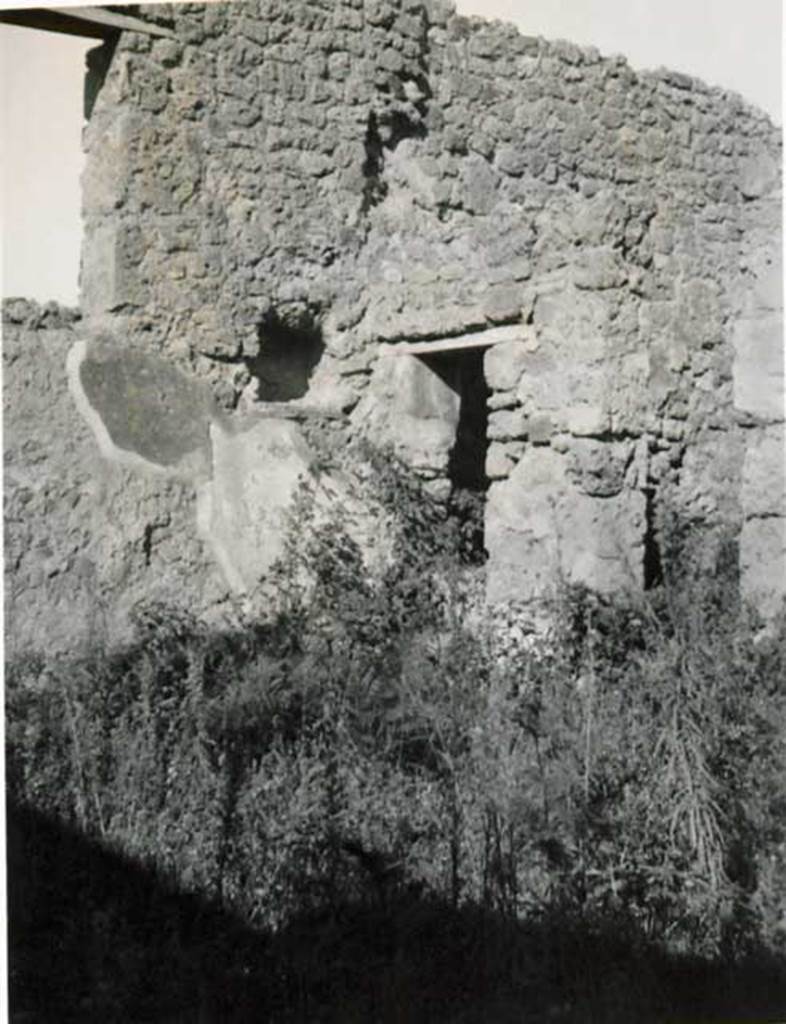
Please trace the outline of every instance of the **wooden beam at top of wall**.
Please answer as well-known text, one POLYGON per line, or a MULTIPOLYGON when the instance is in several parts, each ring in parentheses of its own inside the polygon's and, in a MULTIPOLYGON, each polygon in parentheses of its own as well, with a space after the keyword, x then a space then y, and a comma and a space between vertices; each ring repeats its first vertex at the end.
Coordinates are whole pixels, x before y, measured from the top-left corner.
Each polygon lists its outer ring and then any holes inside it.
POLYGON ((82 8, 50 8, 16 9, 0 11, 0 22, 36 29, 92 38, 104 39, 118 31, 133 31, 145 34, 164 37, 174 37, 174 32, 159 25, 128 15, 122 14, 99 7, 84 7, 82 8))

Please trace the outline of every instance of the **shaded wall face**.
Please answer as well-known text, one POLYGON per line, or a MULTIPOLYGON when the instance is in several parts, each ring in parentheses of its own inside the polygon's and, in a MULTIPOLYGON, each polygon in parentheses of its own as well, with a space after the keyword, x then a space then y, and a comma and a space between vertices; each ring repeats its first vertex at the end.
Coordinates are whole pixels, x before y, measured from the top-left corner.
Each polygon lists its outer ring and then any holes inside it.
POLYGON ((396 442, 428 476, 444 479, 460 415, 456 401, 422 365, 384 364, 382 344, 495 332, 483 365, 488 388, 487 523, 489 594, 493 600, 539 594, 558 573, 605 590, 644 583, 658 557, 658 515, 668 509, 707 534, 724 527, 738 534, 746 589, 771 603, 778 586, 763 570, 769 558, 783 558, 783 488, 777 469, 783 448, 782 355, 776 344, 783 301, 771 283, 780 242, 779 137, 765 117, 735 98, 676 74, 636 75, 621 61, 459 18, 441 3, 332 2, 156 8, 174 29, 174 41, 121 36, 87 129, 83 303, 89 324, 104 325, 208 380, 223 408, 254 409, 264 367, 274 368, 282 352, 265 344, 264 322, 316 324, 323 349, 297 379, 309 407, 348 416, 349 429, 396 442), (409 408, 407 396, 429 383, 429 401, 409 408))

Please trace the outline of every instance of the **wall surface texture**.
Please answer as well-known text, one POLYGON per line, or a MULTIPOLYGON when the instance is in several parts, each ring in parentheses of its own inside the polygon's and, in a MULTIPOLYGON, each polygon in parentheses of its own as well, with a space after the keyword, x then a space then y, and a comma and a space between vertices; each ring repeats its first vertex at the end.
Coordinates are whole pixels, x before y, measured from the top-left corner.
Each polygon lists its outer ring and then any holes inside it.
MULTIPOLYGON (((314 457, 306 441, 308 422, 323 420, 336 431, 390 443, 444 496, 455 482, 456 436, 485 453, 487 593, 491 601, 537 597, 560 576, 606 591, 653 582, 659 557, 658 525, 666 511, 710 538, 728 529, 738 538, 742 588, 770 615, 786 591, 780 171, 781 136, 766 117, 739 98, 672 72, 636 74, 619 58, 520 35, 508 25, 463 19, 438 0, 267 0, 253 4, 144 6, 142 16, 172 30, 170 39, 128 32, 90 55, 80 322, 39 330, 28 312, 6 327, 7 427, 12 467, 30 465, 18 432, 26 415, 37 419, 36 438, 57 425, 37 418, 37 402, 64 417, 43 474, 58 474, 69 500, 58 508, 56 531, 73 549, 60 570, 82 596, 87 578, 105 606, 126 608, 144 592, 214 612, 251 592, 276 555, 282 508, 314 457), (16 387, 10 373, 32 359, 30 373, 52 380, 16 387), (473 402, 482 409, 468 426, 466 411, 473 402)), ((39 601, 41 561, 29 551, 8 564, 16 608, 39 601)), ((10 533, 28 469, 7 480, 10 533)))

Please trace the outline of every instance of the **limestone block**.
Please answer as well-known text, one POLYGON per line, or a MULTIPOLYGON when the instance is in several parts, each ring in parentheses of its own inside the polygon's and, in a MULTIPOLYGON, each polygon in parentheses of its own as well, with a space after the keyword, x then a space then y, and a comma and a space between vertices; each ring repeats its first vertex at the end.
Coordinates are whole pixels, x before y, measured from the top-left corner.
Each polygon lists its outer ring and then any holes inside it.
POLYGON ((574 260, 573 279, 577 288, 592 290, 602 290, 619 287, 624 284, 627 279, 626 272, 615 252, 610 247, 594 247, 581 250, 574 260))
POLYGON ((507 440, 523 438, 527 436, 528 426, 528 418, 523 409, 493 411, 489 416, 488 423, 488 437, 493 440, 507 440))
POLYGON ((530 442, 534 445, 546 445, 550 443, 558 428, 554 420, 551 416, 545 414, 533 415, 528 419, 527 430, 527 435, 530 442))
POLYGON ((602 405, 594 404, 583 404, 570 406, 564 410, 564 417, 567 431, 575 437, 589 437, 605 433, 611 428, 611 415, 602 405))
POLYGON ((529 354, 532 349, 532 343, 525 340, 512 340, 502 342, 489 348, 484 357, 484 373, 488 386, 495 391, 506 391, 514 389, 518 385, 520 378, 526 367, 529 354))
POLYGON ((538 337, 552 343, 553 349, 565 363, 575 360, 590 362, 603 359, 607 351, 606 338, 609 322, 609 305, 604 296, 566 286, 558 291, 539 295, 536 301, 533 318, 538 337))
POLYGON ((550 448, 528 448, 506 481, 494 482, 489 489, 486 523, 488 597, 491 602, 532 599, 550 594, 560 579, 584 584, 603 593, 641 584, 645 525, 645 498, 639 491, 625 491, 612 498, 595 498, 581 493, 569 482, 567 458, 550 448))
POLYGON ((489 287, 483 297, 483 311, 488 320, 494 323, 502 323, 509 322, 513 319, 520 317, 522 306, 522 290, 514 285, 503 283, 489 287))
POLYGON ((736 320, 732 333, 732 341, 735 355, 733 367, 733 384, 734 406, 739 411, 767 421, 779 422, 784 420, 784 356, 782 318, 777 313, 753 318, 747 317, 736 320))
POLYGON ((601 365, 596 364, 587 366, 578 361, 567 361, 561 365, 552 359, 547 360, 544 355, 544 359, 532 360, 522 376, 517 392, 518 400, 528 415, 533 416, 540 412, 549 412, 555 420, 566 426, 567 411, 582 403, 591 406, 602 404, 608 388, 608 370, 601 365))
MULTIPOLYGON (((490 251, 485 254, 490 263, 498 264, 490 267, 487 276, 489 283, 524 282, 532 276, 532 264, 529 258, 519 254, 524 243, 518 232, 499 239, 498 244, 490 251)), ((522 289, 519 293, 519 302, 524 321, 531 312, 532 295, 529 289, 522 289)))
POLYGON ((490 411, 504 409, 514 408, 518 404, 515 391, 495 391, 488 396, 487 403, 487 407, 490 411))
POLYGON ((663 299, 657 300, 644 300, 638 303, 638 314, 639 332, 642 339, 647 342, 654 337, 670 331, 671 326, 674 315, 674 303, 663 299))

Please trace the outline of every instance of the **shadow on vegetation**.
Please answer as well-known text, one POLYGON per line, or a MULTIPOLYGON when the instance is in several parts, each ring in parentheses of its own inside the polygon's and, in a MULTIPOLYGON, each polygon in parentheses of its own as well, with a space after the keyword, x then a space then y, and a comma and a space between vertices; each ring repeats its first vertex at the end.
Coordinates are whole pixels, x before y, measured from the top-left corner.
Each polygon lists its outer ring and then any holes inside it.
POLYGON ((24 806, 8 805, 10 996, 13 1022, 121 1021, 126 1022, 393 1021, 503 1024, 523 1019, 566 1022, 611 1021, 715 1022, 774 1021, 786 1015, 786 971, 776 958, 731 964, 670 955, 650 946, 624 922, 580 923, 557 916, 526 924, 472 908, 455 909, 445 903, 404 893, 387 904, 371 899, 311 911, 277 934, 253 928, 205 897, 180 891, 171 881, 70 828, 24 806))
POLYGON ((6 778, 9 812, 11 995, 15 1022, 366 1022, 530 1024, 699 1024, 786 1021, 786 618, 765 629, 738 595, 733 547, 693 543, 662 516, 662 583, 648 592, 606 598, 563 584, 550 608, 551 626, 537 630, 524 607, 481 611, 462 529, 399 469, 371 453, 365 483, 387 516, 391 561, 367 572, 341 506, 320 517, 307 491, 296 501, 269 622, 221 634, 176 609, 151 605, 137 610, 135 645, 119 652, 102 643, 66 658, 30 656, 6 665, 6 778))

